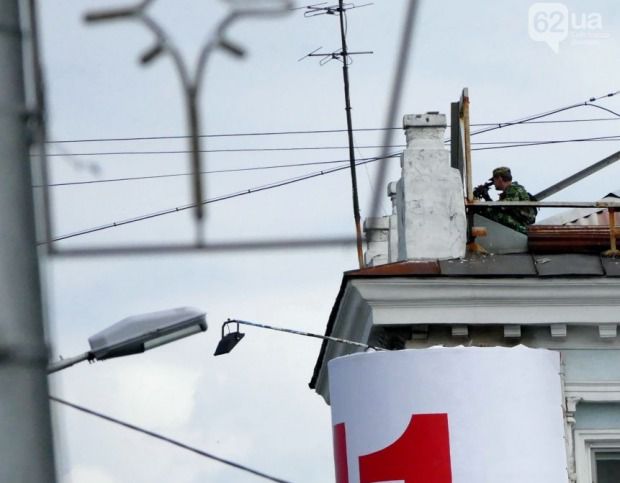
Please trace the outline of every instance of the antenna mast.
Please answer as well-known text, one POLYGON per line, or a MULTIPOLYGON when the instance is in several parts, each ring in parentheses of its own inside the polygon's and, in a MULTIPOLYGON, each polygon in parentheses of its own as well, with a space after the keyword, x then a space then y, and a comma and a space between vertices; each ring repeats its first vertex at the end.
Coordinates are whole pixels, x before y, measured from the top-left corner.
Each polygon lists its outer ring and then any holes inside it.
MULTIPOLYGON (((354 52, 349 52, 347 47, 345 21, 346 23, 345 11, 351 8, 357 8, 352 4, 345 4, 343 0, 339 0, 338 6, 328 6, 312 5, 306 7, 305 17, 310 17, 321 15, 334 15, 338 12, 341 38, 341 50, 330 53, 318 53, 315 51, 305 57, 322 57, 321 66, 333 59, 341 60, 342 64, 343 77, 348 140, 349 155, 352 187, 353 209, 356 233, 358 262, 360 268, 364 268, 361 222, 358 194, 356 168, 350 98, 350 87, 348 71, 349 59, 350 55, 363 54, 372 54, 372 51, 354 52)), ((371 5, 366 3, 364 6, 371 5)))

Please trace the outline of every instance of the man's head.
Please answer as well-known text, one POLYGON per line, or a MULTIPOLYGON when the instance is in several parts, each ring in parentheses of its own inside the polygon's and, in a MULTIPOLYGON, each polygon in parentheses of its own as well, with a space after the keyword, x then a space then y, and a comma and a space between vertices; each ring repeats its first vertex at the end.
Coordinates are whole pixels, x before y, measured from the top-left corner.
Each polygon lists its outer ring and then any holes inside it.
POLYGON ((506 167, 498 167, 493 170, 492 176, 489 181, 492 181, 496 189, 500 191, 504 191, 510 185, 512 181, 512 177, 510 168, 506 167))

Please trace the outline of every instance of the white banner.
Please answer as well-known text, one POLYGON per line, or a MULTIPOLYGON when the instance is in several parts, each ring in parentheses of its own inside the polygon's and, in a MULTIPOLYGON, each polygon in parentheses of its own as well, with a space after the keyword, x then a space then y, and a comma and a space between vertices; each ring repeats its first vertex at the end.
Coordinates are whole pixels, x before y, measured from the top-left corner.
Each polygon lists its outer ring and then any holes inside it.
POLYGON ((328 363, 337 483, 403 482, 408 483, 567 483, 567 477, 559 354, 549 350, 521 348, 441 348, 363 353, 334 359, 328 363))

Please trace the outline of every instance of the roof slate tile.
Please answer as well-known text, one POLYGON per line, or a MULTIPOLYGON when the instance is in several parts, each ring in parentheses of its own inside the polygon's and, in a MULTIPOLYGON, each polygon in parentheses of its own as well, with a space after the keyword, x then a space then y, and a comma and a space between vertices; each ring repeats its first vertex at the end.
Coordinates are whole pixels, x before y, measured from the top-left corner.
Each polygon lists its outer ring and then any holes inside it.
POLYGON ((596 255, 564 254, 554 254, 552 255, 543 255, 534 257, 537 272, 540 277, 552 277, 561 276, 565 277, 572 276, 605 276, 600 257, 596 255))
POLYGON ((462 259, 439 261, 442 276, 484 276, 488 277, 507 276, 536 276, 537 272, 530 254, 508 254, 506 255, 477 255, 462 259))

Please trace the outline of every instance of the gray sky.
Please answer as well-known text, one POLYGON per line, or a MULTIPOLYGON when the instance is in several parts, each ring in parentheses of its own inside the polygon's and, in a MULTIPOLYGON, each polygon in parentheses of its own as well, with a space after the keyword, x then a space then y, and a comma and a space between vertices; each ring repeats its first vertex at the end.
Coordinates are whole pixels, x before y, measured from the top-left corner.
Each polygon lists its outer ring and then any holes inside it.
MULTIPOLYGON (((307 386, 320 345, 318 340, 248 328, 246 337, 230 356, 212 357, 223 320, 233 317, 314 332, 323 332, 344 271, 357 266, 353 247, 315 250, 47 260, 44 267, 52 341, 55 353, 67 357, 87 350, 87 337, 126 316, 179 306, 193 306, 207 310, 209 332, 138 356, 75 367, 50 378, 53 394, 161 432, 215 454, 295 482, 333 481, 330 410, 307 386)), ((528 11, 534 2, 517 0, 421 3, 408 75, 398 115, 434 110, 447 113, 463 87, 470 87, 472 123, 503 122, 584 101, 619 89, 620 21, 613 1, 566 2, 538 12, 568 12, 566 34, 557 53, 546 42, 533 40, 528 33, 528 11), (587 29, 581 15, 594 22, 587 29)), ((56 0, 40 3, 45 74, 47 81, 50 140, 182 135, 186 131, 178 81, 167 58, 142 69, 135 60, 150 44, 150 36, 140 25, 130 22, 84 25, 83 13, 128 2, 56 0)), ((229 37, 247 48, 247 59, 240 61, 217 52, 210 61, 202 98, 203 132, 210 134, 337 129, 346 128, 340 66, 335 60, 320 68, 317 59, 296 60, 319 47, 335 51, 339 45, 338 20, 330 15, 307 19, 298 11, 281 20, 243 20, 230 30, 229 37)), ((252 482, 260 479, 73 411, 54 406, 60 481, 100 483, 143 482, 252 482)), ((214 240, 243 240, 268 237, 353 235, 349 173, 345 171, 208 206, 207 236, 214 240)), ((350 50, 374 50, 374 55, 355 56, 350 70, 354 128, 383 128, 406 1, 378 0, 373 5, 349 11, 348 38, 350 50)), ((188 177, 53 187, 55 232, 60 235, 191 202, 188 177)), ((618 141, 475 151, 474 171, 477 182, 487 178, 493 166, 510 165, 516 178, 533 193, 618 150, 618 141)), ((188 172, 188 157, 182 154, 122 155, 51 157, 53 183, 188 172)), ((156 0, 154 11, 187 56, 195 56, 198 46, 225 12, 221 1, 156 0)), ((63 241, 63 246, 191 241, 193 234, 190 213, 178 213, 63 241)), ((497 130, 471 139, 476 142, 545 140, 617 135, 619 123, 609 122, 537 124, 497 130)), ((346 149, 304 151, 213 153, 205 157, 208 170, 346 159, 346 149)), ((210 138, 203 145, 210 149, 346 146, 346 133, 329 134, 210 138)), ((209 198, 316 171, 323 167, 308 166, 205 176, 209 198)), ((186 150, 185 140, 165 140, 51 144, 50 153, 186 150)), ((613 166, 552 198, 556 200, 591 201, 619 188, 619 166, 613 166)), ((358 168, 362 216, 367 216, 376 166, 358 168)), ((547 119, 610 118, 614 115, 592 107, 579 107, 547 119)), ((354 139, 359 146, 380 145, 382 132, 357 132, 354 139)), ((598 104, 620 112, 620 95, 598 104)), ((357 157, 377 156, 378 149, 359 148, 357 157)), ((390 162, 390 180, 398 177, 398 160, 390 162)), ((395 133, 395 144, 405 142, 401 132, 395 133)), ((544 28, 537 38, 551 39, 544 28)))

